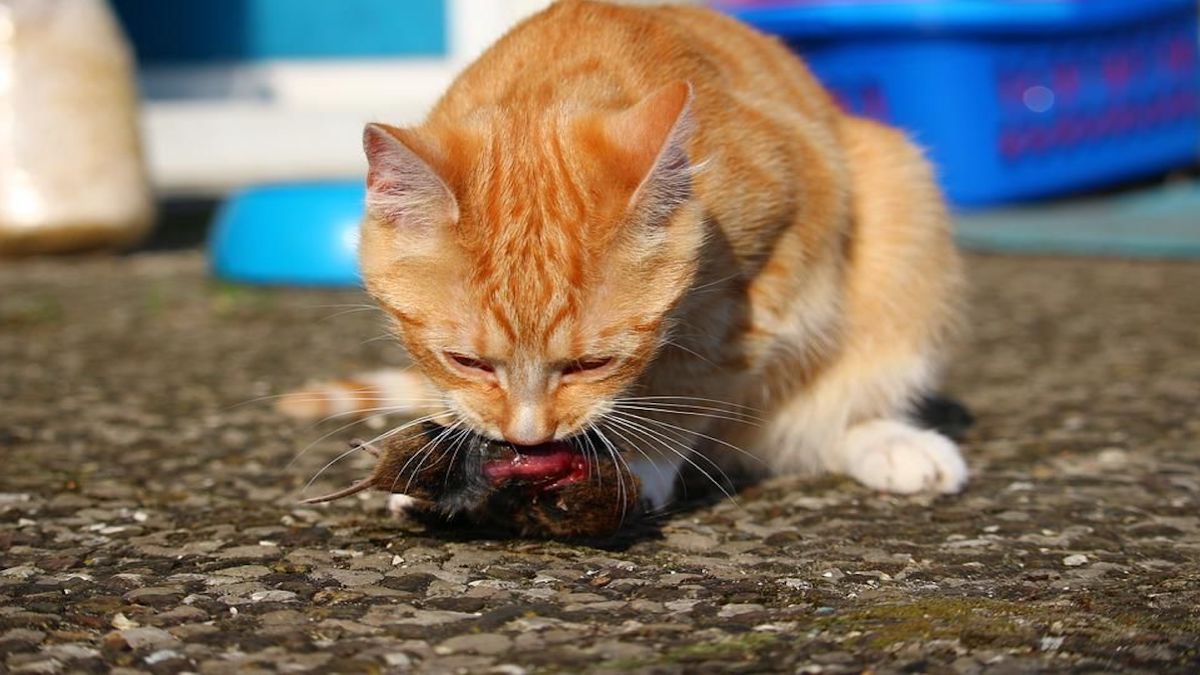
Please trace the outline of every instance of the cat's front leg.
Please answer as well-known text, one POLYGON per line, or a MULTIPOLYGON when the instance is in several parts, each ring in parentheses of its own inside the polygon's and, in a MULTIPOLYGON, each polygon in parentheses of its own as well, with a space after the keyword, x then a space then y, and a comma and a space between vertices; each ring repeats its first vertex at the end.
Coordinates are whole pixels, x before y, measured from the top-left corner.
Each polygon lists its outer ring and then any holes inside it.
POLYGON ((885 416, 867 417, 855 422, 845 422, 853 416, 839 405, 830 405, 830 399, 801 395, 777 411, 772 421, 753 444, 774 473, 809 472, 828 472, 844 474, 871 488, 901 494, 924 492, 953 493, 961 491, 969 478, 968 468, 956 443, 935 431, 920 428, 899 411, 885 416))

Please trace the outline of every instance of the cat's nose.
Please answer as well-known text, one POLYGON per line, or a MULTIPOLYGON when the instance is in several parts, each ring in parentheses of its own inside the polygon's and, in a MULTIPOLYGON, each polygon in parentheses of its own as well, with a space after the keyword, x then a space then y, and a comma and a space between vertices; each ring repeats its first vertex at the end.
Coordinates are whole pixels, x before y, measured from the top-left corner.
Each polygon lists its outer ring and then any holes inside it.
POLYGON ((551 442, 554 438, 553 433, 537 430, 527 430, 512 428, 507 428, 503 430, 504 439, 510 444, 520 446, 536 446, 551 442))
POLYGON ((547 443, 553 440, 554 425, 550 424, 546 415, 540 413, 536 407, 525 405, 516 409, 501 431, 506 441, 515 445, 532 446, 547 443))

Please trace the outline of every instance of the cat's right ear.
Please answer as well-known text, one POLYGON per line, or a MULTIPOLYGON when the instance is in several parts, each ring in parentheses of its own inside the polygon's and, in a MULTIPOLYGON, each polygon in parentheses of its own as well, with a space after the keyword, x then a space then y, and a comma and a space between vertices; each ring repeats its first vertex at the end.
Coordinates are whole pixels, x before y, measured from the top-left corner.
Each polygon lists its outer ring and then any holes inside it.
POLYGON ((435 171, 431 162, 433 152, 414 132, 381 124, 372 123, 365 126, 363 137, 363 144, 369 167, 367 177, 367 208, 370 215, 378 220, 408 229, 426 229, 440 223, 457 221, 458 216, 457 202, 446 182, 435 171))

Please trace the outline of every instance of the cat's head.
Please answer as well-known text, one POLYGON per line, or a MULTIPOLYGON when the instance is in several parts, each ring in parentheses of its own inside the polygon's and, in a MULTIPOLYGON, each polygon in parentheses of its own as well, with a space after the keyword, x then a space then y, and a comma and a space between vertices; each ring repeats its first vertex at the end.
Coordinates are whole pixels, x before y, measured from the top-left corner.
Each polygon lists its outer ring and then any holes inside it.
POLYGON ((623 110, 523 109, 521 105, 484 109, 448 122, 437 116, 416 130, 369 124, 363 138, 369 163, 367 212, 360 244, 361 267, 368 290, 392 316, 407 351, 468 426, 491 437, 527 446, 575 435, 600 414, 645 371, 663 341, 671 311, 692 282, 704 234, 701 210, 691 191, 693 168, 684 149, 691 125, 689 84, 677 81, 623 110))

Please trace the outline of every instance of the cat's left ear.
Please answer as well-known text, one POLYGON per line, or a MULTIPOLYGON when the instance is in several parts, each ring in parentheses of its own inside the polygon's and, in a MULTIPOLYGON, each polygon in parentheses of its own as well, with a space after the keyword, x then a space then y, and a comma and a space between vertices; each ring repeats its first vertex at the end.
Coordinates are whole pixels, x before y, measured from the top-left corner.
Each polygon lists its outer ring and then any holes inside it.
POLYGON ((632 107, 606 118, 604 127, 609 143, 618 150, 622 166, 637 187, 632 194, 630 204, 650 222, 662 222, 680 206, 691 198, 693 168, 686 151, 686 144, 694 130, 694 121, 691 109, 693 94, 691 85, 685 81, 676 81, 662 87, 644 98, 632 107))
POLYGON ((367 209, 372 215, 385 221, 412 230, 425 228, 434 223, 458 220, 457 201, 447 184, 434 168, 435 150, 413 131, 385 125, 372 123, 365 126, 363 137, 364 150, 369 164, 367 180, 367 209))

